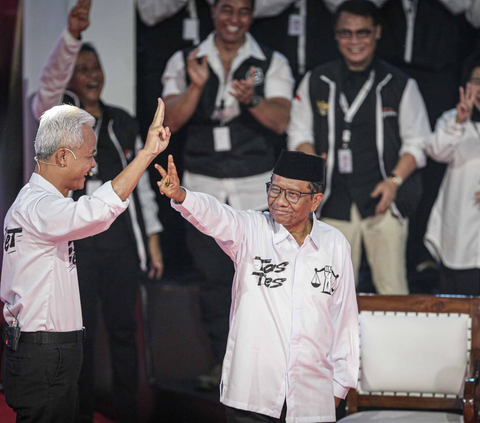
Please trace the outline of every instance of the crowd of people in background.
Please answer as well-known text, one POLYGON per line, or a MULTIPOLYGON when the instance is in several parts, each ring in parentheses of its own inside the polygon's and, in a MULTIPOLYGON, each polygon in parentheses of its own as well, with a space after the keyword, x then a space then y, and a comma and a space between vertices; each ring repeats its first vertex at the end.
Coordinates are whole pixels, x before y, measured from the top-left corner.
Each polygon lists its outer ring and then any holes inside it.
MULTIPOLYGON (((274 165, 282 148, 320 156, 326 160, 326 190, 316 213, 321 220, 339 229, 350 242, 356 283, 366 262, 378 294, 409 294, 409 277, 433 268, 439 270, 439 293, 480 295, 480 54, 479 50, 480 0, 137 0, 137 120, 119 108, 102 103, 103 73, 99 54, 92 45, 81 43, 81 33, 88 27, 90 2, 80 0, 70 13, 68 23, 45 66, 31 107, 36 120, 51 107, 65 102, 79 106, 96 118, 92 125, 97 137, 96 165, 83 190, 73 193, 75 199, 90 194, 123 170, 143 147, 159 96, 165 100, 165 124, 173 133, 167 153, 173 154, 183 187, 208 194, 239 210, 268 210, 265 186, 270 180, 274 165)), ((137 414, 136 396, 137 362, 134 307, 140 272, 158 280, 164 271, 167 278, 189 278, 200 284, 202 316, 212 343, 215 365, 210 373, 198 378, 199 389, 218 389, 229 328, 231 285, 235 270, 231 260, 214 240, 183 221, 157 189, 146 173, 133 193, 129 212, 121 215, 107 232, 75 243, 83 319, 90 335, 96 328, 96 296, 100 298, 111 345, 117 415, 133 423, 137 414), (170 247, 161 252, 159 233, 163 231, 162 241, 170 247)), ((80 388, 82 422, 91 422, 93 406, 93 337, 87 337, 80 388)), ((167 154, 156 161, 166 167, 167 154)))

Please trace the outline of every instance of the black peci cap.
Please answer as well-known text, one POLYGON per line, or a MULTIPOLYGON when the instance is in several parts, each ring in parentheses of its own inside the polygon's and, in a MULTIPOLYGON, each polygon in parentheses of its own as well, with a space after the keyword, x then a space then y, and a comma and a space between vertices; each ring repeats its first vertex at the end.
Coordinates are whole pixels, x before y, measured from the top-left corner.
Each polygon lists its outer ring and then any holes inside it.
POLYGON ((301 180, 309 182, 318 182, 324 184, 325 182, 325 159, 317 156, 307 154, 302 152, 282 150, 282 151, 273 171, 276 175, 291 179, 301 180))

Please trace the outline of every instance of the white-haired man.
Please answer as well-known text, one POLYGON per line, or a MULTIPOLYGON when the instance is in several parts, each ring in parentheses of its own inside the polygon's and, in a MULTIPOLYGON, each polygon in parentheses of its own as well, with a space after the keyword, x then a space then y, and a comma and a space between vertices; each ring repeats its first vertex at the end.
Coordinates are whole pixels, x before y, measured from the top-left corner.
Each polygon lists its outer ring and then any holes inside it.
POLYGON ((82 364, 83 351, 82 346, 83 335, 79 290, 73 241, 97 234, 107 229, 129 204, 128 197, 153 159, 168 146, 170 130, 163 127, 164 105, 160 98, 157 111, 149 131, 145 146, 131 163, 118 176, 104 184, 89 196, 82 196, 76 201, 67 197, 69 191, 83 188, 87 175, 95 165, 96 138, 92 127, 96 121, 90 114, 76 107, 64 105, 54 107, 42 115, 35 143, 37 166, 28 183, 21 190, 6 216, 4 224, 5 241, 0 296, 5 305, 4 351, 2 362, 2 373, 7 404, 17 413, 18 422, 70 422, 75 419, 78 408, 78 391, 77 382, 82 364))

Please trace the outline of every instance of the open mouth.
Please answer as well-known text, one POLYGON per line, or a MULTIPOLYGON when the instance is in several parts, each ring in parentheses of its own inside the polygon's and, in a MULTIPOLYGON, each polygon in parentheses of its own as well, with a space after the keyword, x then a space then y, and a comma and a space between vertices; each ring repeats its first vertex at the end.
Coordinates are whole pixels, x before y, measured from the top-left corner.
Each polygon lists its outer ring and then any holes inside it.
POLYGON ((240 27, 239 26, 227 25, 226 24, 226 28, 225 26, 227 32, 233 34, 238 33, 240 31, 240 27))

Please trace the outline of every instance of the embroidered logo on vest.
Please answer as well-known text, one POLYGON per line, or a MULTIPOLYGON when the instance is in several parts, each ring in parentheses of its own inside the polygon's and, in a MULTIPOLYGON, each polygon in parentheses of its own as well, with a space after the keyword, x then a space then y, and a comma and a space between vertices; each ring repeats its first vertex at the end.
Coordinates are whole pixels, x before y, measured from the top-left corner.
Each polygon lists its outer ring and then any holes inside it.
MULTIPOLYGON (((255 67, 254 76, 254 84, 255 86, 260 85, 264 82, 264 74, 262 69, 258 67, 255 67)), ((250 68, 249 68, 246 73, 245 78, 247 81, 250 77, 250 68)))
POLYGON ((317 109, 321 116, 326 116, 328 113, 329 107, 329 103, 324 101, 318 101, 317 99, 317 109))

